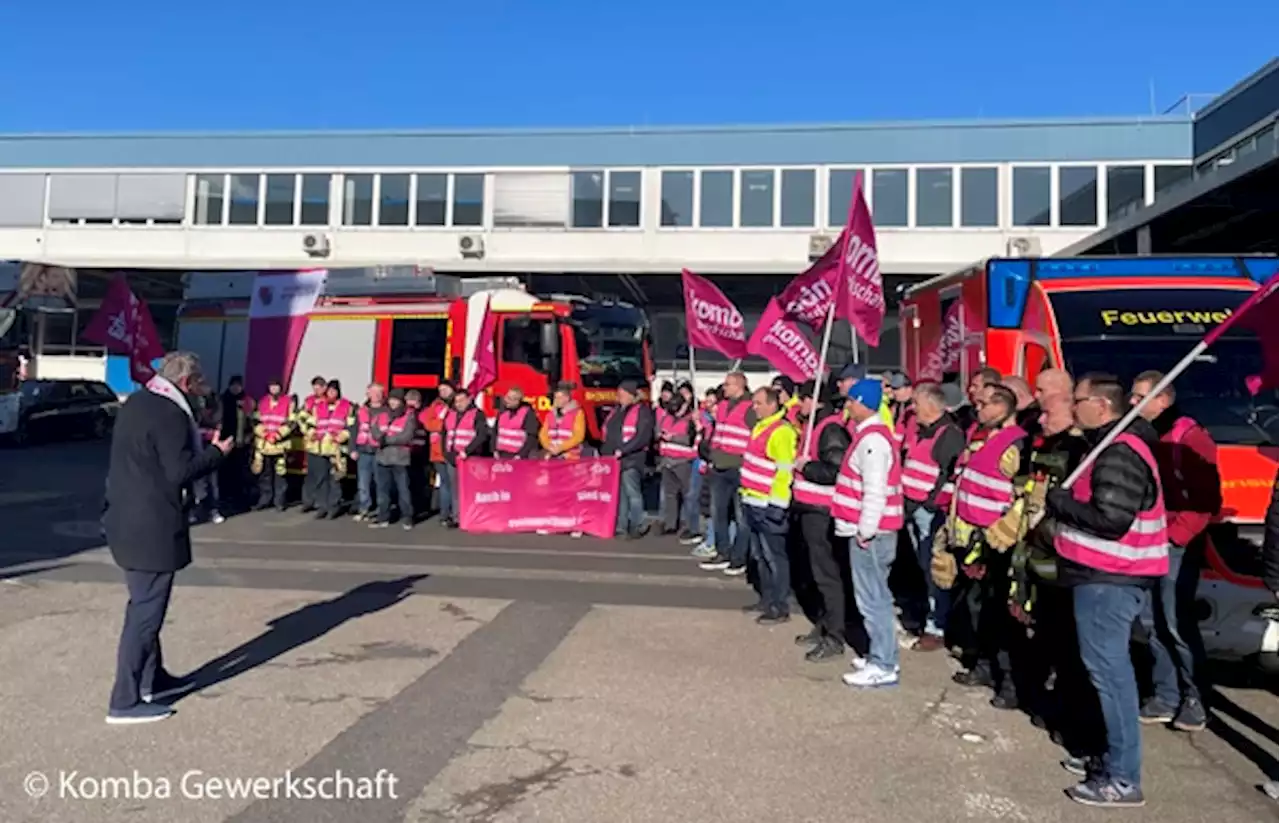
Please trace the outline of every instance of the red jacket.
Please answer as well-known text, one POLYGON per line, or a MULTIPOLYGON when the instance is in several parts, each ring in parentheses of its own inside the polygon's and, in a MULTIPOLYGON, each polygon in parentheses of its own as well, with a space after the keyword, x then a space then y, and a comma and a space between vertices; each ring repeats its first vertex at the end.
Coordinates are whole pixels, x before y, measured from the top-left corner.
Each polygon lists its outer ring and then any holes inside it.
POLYGON ((1175 408, 1171 407, 1152 423, 1161 437, 1155 455, 1159 466, 1168 520, 1169 540, 1177 546, 1185 548, 1203 534, 1222 507, 1221 478, 1217 464, 1217 446, 1208 431, 1175 408))

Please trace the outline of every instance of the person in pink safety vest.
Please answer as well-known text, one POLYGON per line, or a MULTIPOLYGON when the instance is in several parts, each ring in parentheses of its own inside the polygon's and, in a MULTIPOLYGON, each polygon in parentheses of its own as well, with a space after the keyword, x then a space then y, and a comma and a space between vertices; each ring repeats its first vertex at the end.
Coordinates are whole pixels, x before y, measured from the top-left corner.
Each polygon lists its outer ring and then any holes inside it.
MULTIPOLYGON (((685 500, 689 493, 693 463, 697 456, 695 427, 691 408, 683 396, 672 394, 672 398, 668 401, 661 418, 656 421, 658 452, 658 466, 661 478, 661 492, 663 503, 660 513, 663 524, 663 535, 670 535, 680 533, 681 514, 685 500)), ((687 529, 681 536, 689 536, 687 529)))
POLYGON ((854 670, 842 676, 846 685, 862 688, 894 686, 899 681, 898 649, 895 628, 894 601, 888 582, 890 569, 896 556, 898 533, 905 522, 901 462, 892 432, 879 415, 883 391, 880 381, 863 378, 850 389, 846 409, 853 424, 852 441, 836 480, 831 508, 836 536, 847 539, 855 600, 870 638, 867 658, 855 658, 854 670))
POLYGON ((744 516, 739 492, 741 470, 753 427, 757 421, 746 376, 742 371, 727 374, 723 387, 724 397, 715 408, 709 451, 710 472, 704 480, 710 483, 712 517, 716 555, 701 563, 700 568, 706 571, 719 571, 731 576, 746 575, 748 555, 748 533, 744 526, 744 516), (730 523, 736 523, 736 532, 731 532, 730 523))
POLYGON ((355 412, 355 424, 349 435, 350 457, 356 463, 357 477, 357 492, 356 511, 353 517, 355 521, 373 521, 375 510, 376 457, 378 444, 372 433, 373 420, 386 408, 386 389, 381 383, 373 382, 366 387, 366 400, 355 412))
POLYGON ((600 455, 604 457, 617 457, 621 468, 618 516, 615 535, 629 539, 639 539, 647 533, 642 485, 646 459, 653 441, 654 417, 650 405, 639 402, 639 384, 633 380, 623 380, 618 389, 618 406, 611 411, 603 426, 600 455))
POLYGON ((287 480, 287 452, 289 439, 296 422, 296 413, 292 399, 283 394, 283 380, 277 376, 268 381, 268 391, 257 404, 255 433, 255 451, 252 468, 258 476, 259 494, 256 509, 262 510, 274 506, 279 511, 284 511, 286 504, 287 480))
POLYGON ((503 459, 524 459, 530 457, 539 446, 540 423, 534 408, 525 401, 523 391, 517 387, 512 387, 503 396, 503 408, 498 414, 495 426, 494 453, 496 457, 503 459))
POLYGON ((452 397, 453 407, 445 416, 442 432, 445 463, 441 479, 441 523, 447 528, 458 528, 461 505, 458 495, 458 479, 459 463, 471 457, 482 457, 488 454, 491 435, 487 420, 473 402, 471 394, 465 387, 458 386, 452 397))
MULTIPOLYGON (((1068 796, 1085 805, 1119 808, 1138 806, 1145 802, 1141 784, 1142 749, 1137 678, 1129 652, 1132 627, 1146 606, 1151 592, 1169 570, 1168 528, 1158 466, 1151 447, 1159 441, 1149 422, 1138 419, 1101 452, 1070 489, 1059 487, 1047 492, 1045 515, 1056 523, 1054 549, 1059 559, 1059 581, 1071 588, 1081 657, 1096 690, 1106 728, 1107 751, 1084 762, 1085 781, 1067 790, 1068 796)), ((1118 381, 1092 376, 1075 388, 1075 420, 1093 445, 1113 430, 1129 407, 1129 393, 1118 381)))

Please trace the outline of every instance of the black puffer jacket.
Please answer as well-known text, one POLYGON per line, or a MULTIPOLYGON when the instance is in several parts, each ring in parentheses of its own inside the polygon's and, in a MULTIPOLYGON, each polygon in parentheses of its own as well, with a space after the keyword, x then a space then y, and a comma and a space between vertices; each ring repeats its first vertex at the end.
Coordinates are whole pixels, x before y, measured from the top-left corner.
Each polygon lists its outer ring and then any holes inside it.
MULTIPOLYGON (((822 428, 818 436, 817 451, 817 459, 805 463, 800 472, 804 480, 826 486, 833 486, 851 442, 851 436, 845 426, 834 423, 822 428)), ((826 407, 820 407, 815 418, 815 429, 830 416, 843 413, 826 407)), ((816 511, 816 507, 793 501, 793 508, 799 511, 816 511)))
POLYGON ((1280 539, 1278 517, 1278 509, 1280 486, 1280 475, 1273 484, 1270 504, 1265 515, 1262 551, 1263 577, 1268 589, 1274 594, 1280 589, 1280 539))
MULTIPOLYGON (((1127 532, 1137 514, 1154 506, 1157 498, 1157 486, 1155 478, 1144 460, 1130 446, 1114 443, 1099 454, 1091 473, 1092 496, 1088 503, 1080 503, 1073 498, 1070 489, 1055 489, 1049 493, 1046 504, 1047 514, 1059 523, 1107 540, 1116 540, 1127 532)), ((1068 586, 1099 583, 1154 585, 1157 578, 1125 576, 1107 573, 1060 558, 1060 581, 1068 586)), ((1127 430, 1153 447, 1159 437, 1148 421, 1138 418, 1127 430)), ((1114 427, 1114 423, 1086 433, 1085 437, 1091 448, 1114 427)))

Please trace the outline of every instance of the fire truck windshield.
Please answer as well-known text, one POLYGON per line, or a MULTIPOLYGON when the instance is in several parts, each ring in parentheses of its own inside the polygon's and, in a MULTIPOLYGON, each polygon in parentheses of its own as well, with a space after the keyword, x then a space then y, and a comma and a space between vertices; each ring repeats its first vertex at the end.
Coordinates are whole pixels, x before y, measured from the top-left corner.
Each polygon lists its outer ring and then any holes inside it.
POLYGON ((647 334, 647 323, 643 312, 631 306, 614 304, 577 304, 574 308, 572 316, 584 388, 615 388, 624 380, 646 381, 645 349, 647 334))

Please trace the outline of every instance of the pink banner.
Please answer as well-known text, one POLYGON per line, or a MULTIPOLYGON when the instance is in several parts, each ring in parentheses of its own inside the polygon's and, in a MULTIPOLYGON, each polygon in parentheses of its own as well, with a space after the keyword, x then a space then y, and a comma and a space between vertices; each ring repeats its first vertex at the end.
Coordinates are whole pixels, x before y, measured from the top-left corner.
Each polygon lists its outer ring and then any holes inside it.
POLYGON ((682 283, 686 306, 686 327, 690 347, 718 351, 730 358, 741 359, 747 356, 747 348, 744 318, 734 304, 711 282, 686 270, 682 270, 682 283))
POLYGON ((954 300, 950 306, 944 318, 938 339, 927 353, 922 357, 917 380, 941 382, 946 373, 961 371, 960 362, 964 336, 960 318, 961 300, 954 300))
POLYGON ((855 177, 848 224, 835 244, 844 251, 839 258, 839 282, 841 287, 837 289, 837 316, 848 320, 860 338, 871 346, 878 346, 886 309, 873 220, 862 192, 862 176, 859 172, 855 177))
POLYGON ((323 291, 327 275, 327 270, 308 270, 304 271, 261 272, 255 277, 249 312, 248 353, 244 378, 246 391, 252 398, 265 394, 269 380, 278 379, 288 388, 307 325, 309 316, 323 291))
POLYGON ((818 371, 820 356, 802 330, 787 318, 778 298, 772 298, 747 346, 747 352, 764 358, 781 372, 794 380, 802 382, 813 378, 818 371))
POLYGON ((466 387, 469 393, 474 397, 494 383, 497 378, 496 340, 497 328, 497 319, 488 300, 485 305, 478 336, 474 367, 475 371, 470 382, 466 387))
POLYGON ((120 274, 111 282, 97 312, 81 334, 84 339, 102 346, 112 353, 130 356, 131 375, 136 382, 145 383, 153 376, 152 361, 163 356, 164 351, 159 342, 158 334, 146 303, 134 295, 128 285, 125 275, 120 274))
POLYGON ((787 318, 806 325, 816 330, 822 329, 841 283, 841 272, 840 261, 843 248, 843 243, 839 240, 804 272, 793 279, 778 297, 787 318))
POLYGON ((579 460, 502 460, 482 458, 468 458, 457 462, 457 485, 460 527, 467 532, 508 533, 543 531, 557 533, 579 532, 606 539, 614 537, 619 494, 620 464, 614 458, 586 458, 579 460))

